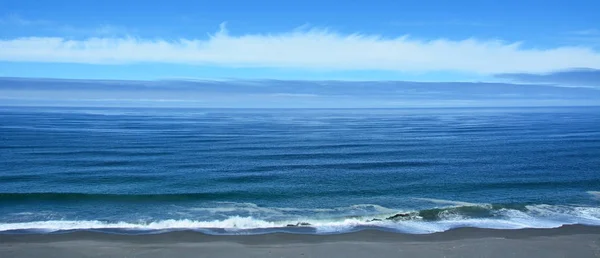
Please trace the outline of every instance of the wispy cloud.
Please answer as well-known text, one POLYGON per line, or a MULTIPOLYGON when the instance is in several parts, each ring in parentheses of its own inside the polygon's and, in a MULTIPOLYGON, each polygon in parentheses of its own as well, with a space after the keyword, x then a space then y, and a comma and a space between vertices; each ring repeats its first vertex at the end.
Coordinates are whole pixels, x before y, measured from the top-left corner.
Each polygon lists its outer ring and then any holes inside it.
POLYGON ((71 36, 80 37, 90 36, 101 37, 121 37, 129 35, 134 31, 128 29, 124 27, 105 24, 97 27, 84 28, 82 27, 76 27, 68 25, 56 26, 55 29, 62 34, 71 36))
POLYGON ((437 21, 433 21, 394 21, 389 24, 393 26, 406 27, 412 27, 435 26, 446 26, 469 27, 492 27, 497 26, 496 24, 486 23, 487 22, 469 21, 452 20, 440 21, 442 20, 437 21))
POLYGON ((565 33, 561 37, 556 39, 557 41, 564 42, 577 45, 583 45, 593 47, 597 50, 600 49, 600 29, 590 28, 592 29, 587 29, 571 31, 565 33))
POLYGON ((297 97, 304 98, 308 97, 310 98, 315 97, 319 97, 319 95, 315 94, 297 93, 299 94, 291 93, 272 93, 274 94, 270 94, 270 96, 277 97, 297 97))
POLYGON ((507 83, 430 83, 387 81, 364 81, 360 82, 336 81, 290 81, 268 80, 194 81, 124 81, 82 80, 32 79, 22 78, 0 78, 0 105, 65 105, 102 106, 106 105, 121 106, 175 106, 198 107, 338 107, 411 107, 456 106, 495 106, 598 105, 600 101, 600 90, 585 88, 572 88, 537 85, 519 85, 507 83))
POLYGON ((600 88, 600 70, 590 69, 573 69, 569 70, 550 73, 537 74, 521 73, 498 74, 496 77, 510 80, 515 82, 528 83, 537 83, 557 85, 565 87, 583 87, 600 88))
POLYGON ((600 34, 600 30, 596 29, 585 29, 587 30, 582 30, 572 31, 570 34, 582 36, 599 36, 600 34))
POLYGON ((25 26, 40 25, 46 25, 51 24, 51 22, 46 20, 32 19, 26 19, 16 14, 9 14, 0 18, 0 24, 9 25, 25 26))
POLYGON ((125 36, 130 35, 136 31, 124 27, 107 24, 102 24, 95 26, 90 26, 86 27, 63 24, 55 21, 25 18, 16 14, 10 14, 5 16, 0 17, 0 25, 7 27, 17 28, 21 29, 26 28, 30 29, 34 28, 38 31, 48 32, 66 37, 108 37, 125 36))
POLYGON ((569 46, 544 49, 524 48, 520 42, 504 42, 496 40, 465 39, 457 41, 442 39, 424 41, 407 37, 388 38, 377 35, 355 34, 341 34, 322 29, 296 30, 287 33, 273 34, 250 34, 235 36, 229 34, 223 24, 220 30, 206 39, 185 39, 173 40, 147 39, 128 37, 97 37, 80 40, 71 40, 59 37, 32 37, 0 40, 0 60, 16 62, 60 62, 102 64, 120 64, 148 62, 222 66, 231 67, 261 67, 342 70, 378 70, 416 72, 439 71, 453 71, 486 74, 511 73, 541 73, 580 67, 600 69, 600 53, 590 48, 569 46))
POLYGON ((129 30, 125 29, 127 28, 117 26, 109 25, 103 25, 96 29, 96 33, 102 35, 108 35, 123 34, 127 34, 129 30))

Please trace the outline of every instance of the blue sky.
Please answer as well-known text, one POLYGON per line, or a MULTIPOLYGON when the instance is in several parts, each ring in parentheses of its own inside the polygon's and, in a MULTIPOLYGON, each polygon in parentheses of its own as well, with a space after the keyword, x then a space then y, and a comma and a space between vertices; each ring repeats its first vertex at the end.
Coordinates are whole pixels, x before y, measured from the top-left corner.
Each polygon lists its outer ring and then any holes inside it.
POLYGON ((202 107, 436 107, 459 106, 563 106, 600 105, 600 1, 445 1, 440 0, 402 1, 194 1, 58 0, 52 1, 0 0, 0 105, 151 106, 202 107))
POLYGON ((298 79, 446 81, 502 81, 507 79, 495 74, 546 74, 576 68, 600 69, 600 3, 596 1, 420 1, 255 1, 64 1, 0 0, 0 76, 93 79, 158 79, 185 78, 298 79))

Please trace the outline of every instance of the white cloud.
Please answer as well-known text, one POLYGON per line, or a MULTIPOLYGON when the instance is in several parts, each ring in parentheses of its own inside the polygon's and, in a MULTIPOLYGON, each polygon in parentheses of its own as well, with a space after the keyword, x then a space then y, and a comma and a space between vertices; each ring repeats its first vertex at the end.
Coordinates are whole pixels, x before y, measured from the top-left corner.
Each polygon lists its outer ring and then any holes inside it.
POLYGON ((295 68, 323 70, 378 70, 416 72, 439 71, 453 71, 485 74, 508 73, 539 73, 579 67, 600 69, 600 53, 585 47, 564 47, 545 49, 536 49, 524 48, 519 42, 509 43, 496 40, 467 39, 458 41, 442 39, 426 41, 414 39, 407 37, 387 38, 376 35, 352 34, 345 35, 324 30, 295 30, 289 33, 271 34, 250 34, 238 36, 229 35, 223 24, 220 31, 206 39, 184 39, 174 40, 144 39, 129 37, 98 37, 81 40, 73 40, 57 37, 32 37, 0 40, 0 61, 27 62, 59 62, 101 64, 121 64, 146 62, 243 67, 295 68))

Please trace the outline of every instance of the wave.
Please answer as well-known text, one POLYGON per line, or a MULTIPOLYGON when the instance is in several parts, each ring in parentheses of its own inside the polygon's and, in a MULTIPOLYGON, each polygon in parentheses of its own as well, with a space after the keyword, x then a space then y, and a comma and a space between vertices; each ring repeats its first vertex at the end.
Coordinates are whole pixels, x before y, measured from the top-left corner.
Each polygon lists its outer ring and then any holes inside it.
POLYGON ((586 192, 594 198, 595 199, 599 199, 600 201, 600 191, 588 191, 586 192))
POLYGON ((434 203, 439 204, 447 204, 455 206, 477 206, 482 205, 477 203, 472 203, 459 201, 447 200, 443 199, 425 198, 415 197, 411 199, 425 201, 434 203))
MULTIPOLYGON (((446 231, 454 228, 467 227, 498 229, 554 228, 566 225, 579 224, 600 226, 600 207, 585 207, 561 205, 519 205, 477 204, 475 205, 446 207, 407 212, 402 212, 376 205, 357 205, 340 208, 310 210, 324 212, 361 210, 371 210, 379 213, 372 215, 333 217, 326 218, 310 217, 276 220, 247 216, 230 216, 225 219, 217 220, 168 219, 149 221, 113 221, 91 220, 58 220, 0 223, 0 233, 40 233, 87 230, 128 234, 150 233, 185 230, 192 230, 210 234, 254 234, 282 232, 317 234, 331 234, 351 232, 366 229, 375 229, 412 234, 426 234, 446 231)), ((289 208, 264 208, 251 204, 234 204, 251 209, 277 209, 277 212, 283 213, 303 209, 289 208)), ((208 209, 214 212, 228 212, 235 208, 199 208, 208 209)))
POLYGON ((34 201, 96 201, 94 200, 109 201, 136 202, 145 201, 151 202, 164 201, 178 201, 201 200, 210 200, 231 196, 241 195, 245 192, 201 193, 184 193, 162 194, 103 194, 99 193, 95 194, 81 193, 57 192, 42 192, 38 193, 0 193, 0 202, 11 202, 34 201))

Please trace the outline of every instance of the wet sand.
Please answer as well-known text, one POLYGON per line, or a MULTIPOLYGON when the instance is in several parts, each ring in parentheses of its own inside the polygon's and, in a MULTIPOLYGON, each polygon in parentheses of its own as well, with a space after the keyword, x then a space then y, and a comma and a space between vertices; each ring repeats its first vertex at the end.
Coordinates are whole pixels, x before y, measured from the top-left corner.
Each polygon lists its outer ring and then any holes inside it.
POLYGON ((332 235, 309 235, 280 233, 259 235, 215 236, 189 231, 147 235, 121 235, 92 232, 81 232, 54 234, 0 234, 0 257, 235 257, 600 257, 600 227, 573 225, 554 229, 495 230, 491 229, 463 228, 440 233, 424 235, 411 235, 370 230, 352 233, 332 235))

